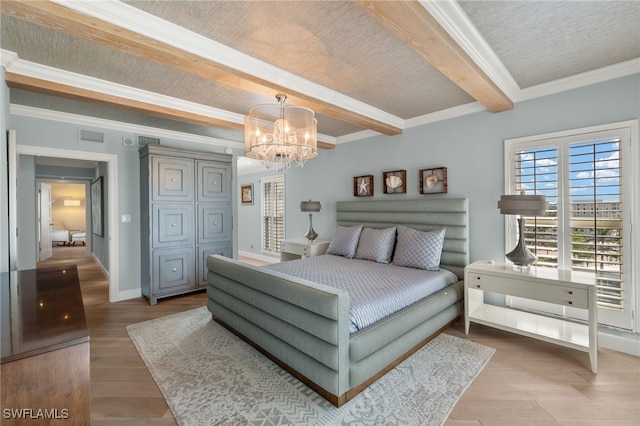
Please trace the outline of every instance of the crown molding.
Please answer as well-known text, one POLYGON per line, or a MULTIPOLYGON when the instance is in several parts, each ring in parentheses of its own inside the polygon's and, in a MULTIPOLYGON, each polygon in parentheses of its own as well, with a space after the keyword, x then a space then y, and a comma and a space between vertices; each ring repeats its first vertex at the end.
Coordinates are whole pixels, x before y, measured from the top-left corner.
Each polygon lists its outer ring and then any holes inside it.
POLYGON ((166 44, 199 56, 208 60, 297 92, 326 103, 400 129, 404 121, 403 119, 355 99, 255 58, 153 15, 117 0, 74 2, 63 0, 52 0, 60 5, 75 11, 143 35, 166 44))
POLYGON ((530 87, 522 90, 519 97, 520 101, 532 99, 555 94, 599 83, 631 75, 640 73, 640 58, 636 58, 624 62, 574 75, 569 77, 564 78, 530 87))
POLYGON ((457 106, 416 117, 406 120, 405 129, 408 128, 415 127, 445 120, 475 113, 477 112, 486 111, 486 108, 478 102, 472 102, 467 104, 457 106))
POLYGON ((146 126, 127 123, 111 120, 51 110, 34 107, 15 104, 10 104, 10 114, 20 116, 73 124, 97 128, 101 128, 148 136, 184 141, 201 144, 228 147, 236 149, 244 149, 244 144, 240 142, 186 133, 146 126))
POLYGON ((88 76, 35 63, 21 59, 13 52, 2 50, 2 57, 15 55, 15 59, 4 69, 9 72, 46 81, 65 85, 100 93, 179 110, 237 124, 241 126, 245 125, 243 115, 212 107, 203 105, 164 95, 88 76))
POLYGON ((460 6, 455 0, 420 0, 419 2, 436 20, 500 89, 514 102, 519 101, 518 96, 520 92, 520 88, 505 66, 460 6))
POLYGON ((19 60, 17 53, 10 51, 2 49, 0 49, 0 65, 6 68, 11 67, 13 63, 19 60))

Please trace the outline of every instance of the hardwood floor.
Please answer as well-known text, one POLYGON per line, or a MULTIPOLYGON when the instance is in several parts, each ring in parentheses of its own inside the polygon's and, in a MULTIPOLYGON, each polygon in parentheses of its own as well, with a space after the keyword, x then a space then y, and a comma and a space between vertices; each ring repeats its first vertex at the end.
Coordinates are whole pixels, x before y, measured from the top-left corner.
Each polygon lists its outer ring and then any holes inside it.
MULTIPOLYGON (((469 335, 464 335, 462 322, 457 322, 447 333, 495 348, 496 352, 489 363, 467 390, 449 416, 446 426, 499 425, 640 425, 640 358, 606 349, 599 348, 599 374, 590 373, 588 354, 474 324, 469 335)), ((109 304, 107 280, 91 258, 75 258, 84 252, 78 247, 59 247, 54 250, 54 257, 38 265, 40 267, 54 264, 77 263, 91 338, 91 425, 176 425, 175 421, 164 400, 125 330, 127 325, 203 306, 207 300, 204 292, 162 300, 150 307, 144 298, 109 304)))

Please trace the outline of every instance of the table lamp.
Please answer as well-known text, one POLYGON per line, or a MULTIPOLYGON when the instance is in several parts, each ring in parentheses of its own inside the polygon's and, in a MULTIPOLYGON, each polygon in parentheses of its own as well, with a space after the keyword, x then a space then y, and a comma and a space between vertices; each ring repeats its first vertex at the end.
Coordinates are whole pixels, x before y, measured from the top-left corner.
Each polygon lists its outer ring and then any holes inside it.
POLYGON ((310 224, 309 229, 305 237, 312 243, 319 235, 313 230, 312 223, 312 212, 319 212, 321 208, 321 203, 318 201, 314 201, 310 200, 308 201, 304 201, 300 203, 300 211, 309 213, 309 220, 310 224))
POLYGON ((514 265, 520 269, 526 269, 538 259, 526 246, 524 235, 524 220, 523 215, 532 216, 540 216, 544 214, 548 206, 545 195, 502 195, 498 205, 501 214, 508 215, 519 215, 518 219, 519 237, 516 247, 510 252, 505 255, 514 265))

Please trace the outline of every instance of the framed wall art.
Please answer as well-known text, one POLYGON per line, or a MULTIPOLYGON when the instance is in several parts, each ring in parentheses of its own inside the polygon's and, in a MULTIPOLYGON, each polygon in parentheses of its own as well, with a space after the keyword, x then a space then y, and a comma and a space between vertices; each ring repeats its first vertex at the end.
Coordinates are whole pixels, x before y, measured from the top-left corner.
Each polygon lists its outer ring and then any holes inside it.
POLYGON ((420 193, 424 194, 447 193, 447 167, 440 167, 438 168, 424 169, 419 171, 419 181, 420 193))
POLYGON ((406 193, 407 188, 406 185, 406 170, 397 170, 395 171, 391 171, 383 172, 383 185, 385 194, 406 193))
POLYGON ((241 205, 253 205, 253 198, 254 200, 253 191, 253 184, 244 184, 246 185, 241 185, 241 205))
POLYGON ((101 237, 104 237, 103 223, 103 178, 99 177, 91 183, 91 219, 92 233, 101 237))
POLYGON ((374 192, 374 175, 365 175, 363 176, 357 176, 353 178, 353 184, 354 196, 358 197, 369 196, 373 196, 374 192))

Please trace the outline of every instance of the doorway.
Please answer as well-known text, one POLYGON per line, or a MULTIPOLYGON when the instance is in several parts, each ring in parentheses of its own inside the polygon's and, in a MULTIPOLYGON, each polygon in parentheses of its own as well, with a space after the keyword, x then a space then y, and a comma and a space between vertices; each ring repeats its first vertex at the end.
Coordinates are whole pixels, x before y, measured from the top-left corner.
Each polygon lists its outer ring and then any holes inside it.
MULTIPOLYGON (((70 179, 58 179, 36 178, 36 187, 39 188, 38 205, 39 218, 38 223, 38 268, 43 261, 53 257, 73 259, 91 257, 91 243, 90 232, 87 233, 89 221, 90 206, 86 201, 90 199, 89 194, 90 180, 70 179)), ((36 165, 44 163, 42 161, 36 161, 36 165)))
POLYGON ((40 156, 64 159, 69 159, 93 161, 106 163, 107 172, 108 192, 107 196, 109 201, 106 209, 104 213, 104 220, 108 223, 109 235, 105 235, 105 238, 108 243, 109 266, 107 271, 109 284, 109 301, 112 302, 120 300, 119 293, 119 285, 118 228, 117 214, 118 210, 117 190, 118 186, 117 161, 117 155, 110 154, 60 149, 18 144, 16 148, 17 155, 25 155, 40 156))

